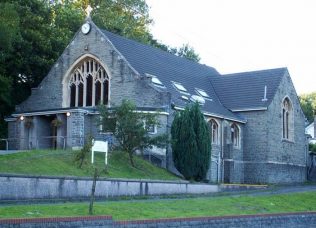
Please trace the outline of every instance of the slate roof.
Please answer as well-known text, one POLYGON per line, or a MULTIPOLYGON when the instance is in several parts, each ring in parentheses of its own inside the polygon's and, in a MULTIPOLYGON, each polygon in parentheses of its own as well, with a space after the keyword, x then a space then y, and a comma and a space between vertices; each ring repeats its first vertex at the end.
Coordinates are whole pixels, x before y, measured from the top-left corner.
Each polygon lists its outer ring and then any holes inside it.
POLYGON ((223 75, 220 77, 212 77, 212 83, 219 98, 223 105, 231 110, 254 109, 263 108, 267 108, 271 102, 275 94, 282 77, 288 70, 285 68, 278 68, 276 69, 271 69, 258 71, 246 72, 223 75), (265 85, 267 89, 267 93, 266 95, 267 101, 263 101, 264 95, 265 85))
POLYGON ((158 78, 172 95, 172 101, 176 106, 183 107, 187 104, 181 97, 183 95, 173 86, 172 81, 181 83, 187 90, 190 95, 197 95, 196 88, 206 91, 211 99, 207 100, 202 107, 203 112, 216 116, 223 117, 242 122, 246 122, 243 117, 230 111, 229 109, 248 107, 246 108, 262 106, 261 101, 263 97, 264 84, 268 86, 268 101, 270 101, 280 80, 281 73, 285 68, 273 70, 243 73, 221 76, 215 68, 200 64, 147 45, 128 39, 112 33, 105 30, 101 30, 115 47, 126 59, 137 72, 144 76, 147 73, 158 77, 158 78))

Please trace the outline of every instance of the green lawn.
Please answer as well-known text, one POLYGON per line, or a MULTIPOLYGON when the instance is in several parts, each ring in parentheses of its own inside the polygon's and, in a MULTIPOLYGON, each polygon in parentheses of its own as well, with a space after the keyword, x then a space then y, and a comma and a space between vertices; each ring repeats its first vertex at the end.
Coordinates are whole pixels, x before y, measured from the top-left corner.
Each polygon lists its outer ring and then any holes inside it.
MULTIPOLYGON (((289 212, 316 211, 316 192, 310 192, 306 193, 301 193, 263 196, 247 196, 235 197, 231 196, 219 197, 206 197, 183 199, 147 200, 96 202, 94 207, 95 215, 112 215, 115 220, 132 220, 141 219, 164 218, 190 217, 211 216, 236 215, 249 214, 272 213, 289 212)), ((0 218, 50 217, 79 216, 88 215, 88 203, 64 203, 62 204, 52 204, 48 205, 44 204, 32 205, 0 206, 0 218)))
MULTIPOLYGON (((76 152, 69 150, 64 151, 62 150, 35 150, 26 152, 6 155, 0 155, 0 173, 30 174, 41 175, 68 176, 92 176, 92 167, 90 163, 91 155, 87 156, 87 161, 82 169, 77 168, 74 162, 74 155, 76 152)), ((111 178, 159 179, 168 180, 178 180, 180 179, 165 170, 152 165, 148 162, 135 156, 135 160, 136 168, 132 167, 129 162, 127 154, 122 152, 114 152, 109 155, 109 160, 108 173, 101 173, 101 176, 105 176, 111 178)), ((104 165, 104 153, 96 153, 96 158, 95 165, 103 169, 104 165)))

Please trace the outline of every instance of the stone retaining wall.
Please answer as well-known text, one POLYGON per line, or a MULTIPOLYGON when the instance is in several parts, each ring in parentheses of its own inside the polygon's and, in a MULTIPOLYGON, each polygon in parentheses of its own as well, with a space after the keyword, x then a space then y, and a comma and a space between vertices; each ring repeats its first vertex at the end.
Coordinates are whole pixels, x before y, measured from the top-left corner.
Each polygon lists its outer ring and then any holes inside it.
MULTIPOLYGON (((91 192, 92 180, 91 178, 70 177, 55 177, 14 175, 10 175, 0 175, 0 200, 16 200, 39 199, 77 199, 88 198, 91 192)), ((157 195, 176 194, 204 194, 218 192, 220 188, 216 185, 202 184, 192 184, 186 181, 166 181, 144 180, 118 179, 110 179, 100 178, 97 182, 95 196, 100 198, 105 197, 132 196, 157 195)))
POLYGON ((135 228, 142 227, 140 228, 155 227, 175 227, 173 228, 182 227, 229 227, 270 227, 281 228, 316 227, 316 212, 302 212, 300 213, 290 213, 274 214, 252 215, 232 216, 212 217, 188 218, 166 219, 143 220, 129 221, 113 221, 112 216, 86 216, 82 217, 48 218, 20 219, 6 219, 0 220, 0 227, 6 228, 8 227, 12 228, 17 227, 31 228, 36 227, 116 227, 135 228))

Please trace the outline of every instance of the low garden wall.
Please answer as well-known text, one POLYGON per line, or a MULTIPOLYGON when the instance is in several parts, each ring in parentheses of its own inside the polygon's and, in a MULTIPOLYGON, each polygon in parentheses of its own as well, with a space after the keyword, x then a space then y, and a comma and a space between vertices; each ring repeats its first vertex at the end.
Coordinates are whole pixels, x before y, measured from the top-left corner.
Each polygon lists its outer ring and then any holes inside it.
MULTIPOLYGON (((39 199, 80 199, 89 197, 91 193, 92 178, 68 177, 35 176, 0 174, 0 200, 16 200, 39 199)), ((100 198, 107 197, 132 196, 158 195, 175 194, 204 194, 218 192, 220 188, 216 185, 204 184, 192 184, 186 181, 166 181, 144 180, 118 179, 109 179, 101 178, 97 180, 95 196, 100 198)))
POLYGON ((180 227, 249 227, 289 228, 306 227, 316 227, 316 212, 301 212, 299 213, 266 214, 260 215, 225 216, 217 217, 187 218, 167 219, 142 220, 132 221, 114 221, 111 216, 86 216, 82 217, 48 218, 20 219, 4 219, 0 220, 0 227, 6 228, 20 227, 28 228, 39 227, 118 227, 131 228, 164 227, 171 227, 175 228, 180 227))

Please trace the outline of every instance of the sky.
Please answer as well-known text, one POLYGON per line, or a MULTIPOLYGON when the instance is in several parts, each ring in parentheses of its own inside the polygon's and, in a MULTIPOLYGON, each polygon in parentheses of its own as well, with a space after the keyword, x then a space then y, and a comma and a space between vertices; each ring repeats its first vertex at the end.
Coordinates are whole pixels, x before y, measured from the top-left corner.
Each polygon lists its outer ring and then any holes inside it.
POLYGON ((222 74, 233 73, 282 67, 287 67, 298 94, 316 92, 316 0, 310 0, 145 0, 150 8, 149 13, 154 22, 150 29, 155 38, 165 44, 175 47, 179 47, 187 43, 194 48, 201 58, 201 63, 214 67, 222 74))

